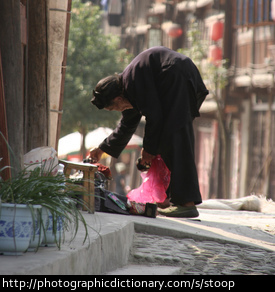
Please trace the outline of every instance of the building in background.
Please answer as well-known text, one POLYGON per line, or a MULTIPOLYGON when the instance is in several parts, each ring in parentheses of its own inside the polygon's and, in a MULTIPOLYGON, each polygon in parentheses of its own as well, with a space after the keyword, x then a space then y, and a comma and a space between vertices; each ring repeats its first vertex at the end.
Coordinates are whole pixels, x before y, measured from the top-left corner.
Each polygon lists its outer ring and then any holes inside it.
MULTIPOLYGON (((227 13, 231 16, 231 35, 232 43, 231 50, 230 85, 227 92, 230 103, 238 106, 238 112, 232 116, 232 121, 235 121, 236 133, 240 138, 240 145, 238 150, 240 154, 239 176, 240 175, 239 189, 241 193, 248 193, 252 192, 265 194, 274 199, 275 197, 275 154, 273 150, 275 141, 274 114, 274 64, 275 59, 274 50, 275 39, 274 12, 274 1, 270 0, 245 1, 236 0, 230 2, 230 12, 227 13)), ((236 163, 232 160, 231 164, 236 163)))

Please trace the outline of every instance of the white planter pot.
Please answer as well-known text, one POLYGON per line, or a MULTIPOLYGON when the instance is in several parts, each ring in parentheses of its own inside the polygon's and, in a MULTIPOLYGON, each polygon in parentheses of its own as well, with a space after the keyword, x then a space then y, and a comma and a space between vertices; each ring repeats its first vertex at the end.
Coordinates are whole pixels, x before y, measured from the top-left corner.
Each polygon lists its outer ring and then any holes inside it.
POLYGON ((1 203, 0 208, 0 254, 9 255, 20 255, 28 249, 30 238, 32 231, 33 223, 32 214, 30 208, 26 205, 21 205, 1 203))
POLYGON ((46 226, 47 219, 48 217, 46 213, 42 212, 41 207, 42 206, 38 206, 41 208, 36 208, 35 219, 35 233, 33 227, 32 231, 29 246, 28 251, 36 251, 42 242, 44 237, 43 227, 42 225, 46 226), (40 221, 42 220, 43 222, 40 221))
POLYGON ((42 243, 42 245, 49 246, 54 246, 57 244, 59 245, 61 241, 63 232, 63 223, 61 217, 56 218, 57 222, 56 223, 56 232, 54 232, 53 223, 53 217, 51 213, 45 208, 42 209, 42 215, 47 214, 47 222, 45 225, 46 228, 42 243))

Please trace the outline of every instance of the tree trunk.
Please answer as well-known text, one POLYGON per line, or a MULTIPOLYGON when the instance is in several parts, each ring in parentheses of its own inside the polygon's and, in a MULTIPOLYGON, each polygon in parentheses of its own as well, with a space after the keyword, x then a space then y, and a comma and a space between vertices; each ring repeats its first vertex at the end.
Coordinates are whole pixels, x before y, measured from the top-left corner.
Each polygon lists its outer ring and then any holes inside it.
POLYGON ((41 0, 39 1, 28 1, 28 37, 28 73, 27 106, 28 110, 27 111, 26 144, 27 152, 35 148, 48 145, 48 107, 47 84, 47 4, 47 0, 41 0))
POLYGON ((82 160, 86 158, 86 153, 87 151, 85 146, 85 142, 87 133, 87 129, 85 127, 81 127, 80 132, 82 135, 82 139, 80 153, 82 157, 82 160))
POLYGON ((13 155, 10 155, 12 170, 12 175, 14 175, 20 170, 23 165, 23 84, 23 66, 21 42, 20 21, 20 1, 16 0, 0 0, 0 28, 1 50, 5 99, 7 119, 8 137, 9 145, 13 151, 13 155))

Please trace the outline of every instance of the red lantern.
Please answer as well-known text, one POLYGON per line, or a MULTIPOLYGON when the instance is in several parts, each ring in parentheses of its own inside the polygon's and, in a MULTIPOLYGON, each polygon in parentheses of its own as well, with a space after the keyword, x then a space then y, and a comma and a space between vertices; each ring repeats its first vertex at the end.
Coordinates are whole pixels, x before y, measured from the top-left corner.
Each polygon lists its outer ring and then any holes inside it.
POLYGON ((217 41, 223 37, 224 23, 220 21, 218 21, 214 23, 212 27, 212 31, 211 38, 213 41, 217 41))
POLYGON ((209 55, 210 63, 211 61, 214 65, 218 66, 219 65, 221 60, 222 60, 223 55, 222 48, 216 45, 212 45, 214 46, 210 46, 209 51, 209 55))
POLYGON ((168 30, 167 33, 170 37, 175 38, 177 38, 181 36, 183 32, 183 31, 179 25, 173 25, 175 26, 171 26, 168 30))

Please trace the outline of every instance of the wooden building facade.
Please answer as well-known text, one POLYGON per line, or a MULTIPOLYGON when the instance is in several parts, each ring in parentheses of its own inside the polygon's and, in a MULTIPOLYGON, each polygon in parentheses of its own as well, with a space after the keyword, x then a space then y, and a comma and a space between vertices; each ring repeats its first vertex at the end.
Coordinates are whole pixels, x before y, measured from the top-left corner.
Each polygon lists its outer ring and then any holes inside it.
POLYGON ((230 85, 228 89, 228 101, 239 105, 239 114, 238 118, 240 123, 241 146, 242 152, 240 170, 240 175, 242 179, 240 187, 242 193, 257 193, 266 195, 274 200, 275 196, 275 154, 273 150, 275 141, 274 114, 275 107, 274 100, 274 87, 275 53, 274 49, 275 41, 275 29, 273 11, 274 4, 272 0, 258 0, 256 1, 236 0, 231 2, 232 8, 232 49, 230 75, 230 85))
MULTIPOLYGON (((0 0, 0 35, 1 69, 1 112, 6 114, 1 115, 0 130, 8 141, 14 155, 9 155, 4 139, 0 137, 0 167, 10 165, 19 169, 23 166, 23 155, 32 149, 43 146, 50 146, 57 150, 61 121, 63 93, 66 64, 66 55, 70 18, 71 0, 44 0, 40 1, 24 0, 0 0)), ((10 173, 6 171, 5 178, 9 177, 10 173)))

